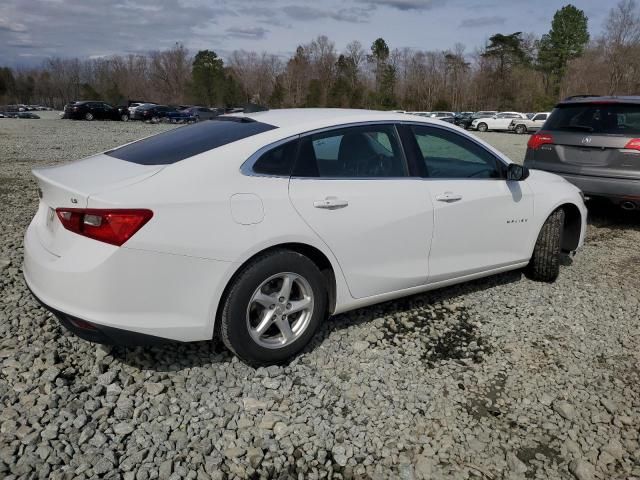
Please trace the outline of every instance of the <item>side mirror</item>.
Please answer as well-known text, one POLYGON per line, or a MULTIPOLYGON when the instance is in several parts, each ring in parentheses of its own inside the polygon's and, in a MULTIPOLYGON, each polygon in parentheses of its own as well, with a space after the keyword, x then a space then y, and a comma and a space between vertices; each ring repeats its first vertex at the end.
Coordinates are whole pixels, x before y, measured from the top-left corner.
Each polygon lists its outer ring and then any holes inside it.
POLYGON ((507 181, 522 181, 529 177, 529 170, 528 168, 518 164, 513 163, 508 165, 507 172, 507 181))

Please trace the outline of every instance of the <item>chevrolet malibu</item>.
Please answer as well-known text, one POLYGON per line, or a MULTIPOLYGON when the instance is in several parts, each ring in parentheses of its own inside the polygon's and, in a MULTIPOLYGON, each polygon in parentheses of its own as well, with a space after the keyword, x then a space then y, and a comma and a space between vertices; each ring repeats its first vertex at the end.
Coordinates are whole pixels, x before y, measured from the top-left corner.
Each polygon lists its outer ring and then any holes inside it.
POLYGON ((73 163, 35 170, 40 198, 39 208, 25 235, 24 276, 33 294, 79 337, 95 342, 134 345, 170 340, 188 342, 221 337, 226 346, 243 360, 254 365, 282 362, 302 349, 329 315, 509 270, 524 269, 531 278, 549 282, 559 275, 559 256, 577 250, 583 242, 587 212, 579 189, 556 175, 522 167, 473 135, 438 120, 387 112, 326 109, 292 109, 229 116, 175 129, 73 163))

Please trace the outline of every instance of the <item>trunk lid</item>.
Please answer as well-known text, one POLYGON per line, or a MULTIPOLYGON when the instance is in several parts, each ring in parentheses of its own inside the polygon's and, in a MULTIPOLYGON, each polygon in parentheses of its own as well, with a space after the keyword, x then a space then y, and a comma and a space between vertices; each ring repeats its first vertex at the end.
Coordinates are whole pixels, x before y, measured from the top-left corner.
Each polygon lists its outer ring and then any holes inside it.
POLYGON ((163 169, 165 165, 142 165, 125 161, 103 154, 99 154, 80 161, 58 166, 35 169, 33 173, 37 181, 40 200, 39 208, 34 221, 39 240, 50 253, 60 256, 71 246, 78 236, 64 229, 55 212, 56 208, 87 208, 90 195, 92 195, 134 184, 148 178, 163 169))

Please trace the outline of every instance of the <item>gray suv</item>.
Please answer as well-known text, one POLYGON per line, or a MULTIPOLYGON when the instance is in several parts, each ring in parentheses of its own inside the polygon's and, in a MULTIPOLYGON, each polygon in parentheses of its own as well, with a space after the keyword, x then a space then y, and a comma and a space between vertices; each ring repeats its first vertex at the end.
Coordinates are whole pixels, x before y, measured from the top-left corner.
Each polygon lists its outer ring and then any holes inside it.
POLYGON ((607 198, 628 210, 640 209, 640 96, 628 97, 571 97, 559 103, 539 131, 529 139, 524 166, 559 174, 582 190, 586 196, 607 198))

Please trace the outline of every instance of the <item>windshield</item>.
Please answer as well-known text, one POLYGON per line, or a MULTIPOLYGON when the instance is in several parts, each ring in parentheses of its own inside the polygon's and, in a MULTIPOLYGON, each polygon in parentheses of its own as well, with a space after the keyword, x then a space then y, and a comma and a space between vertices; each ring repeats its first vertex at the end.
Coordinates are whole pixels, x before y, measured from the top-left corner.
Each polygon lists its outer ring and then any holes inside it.
POLYGON ((640 105, 613 103, 578 103, 580 104, 561 105, 554 109, 544 126, 544 130, 556 130, 577 131, 601 134, 624 135, 635 135, 640 134, 640 105))

